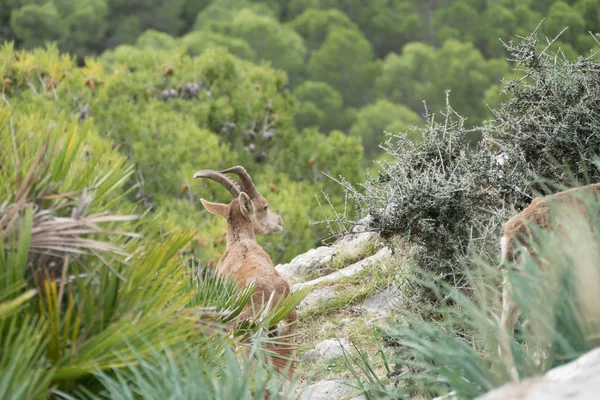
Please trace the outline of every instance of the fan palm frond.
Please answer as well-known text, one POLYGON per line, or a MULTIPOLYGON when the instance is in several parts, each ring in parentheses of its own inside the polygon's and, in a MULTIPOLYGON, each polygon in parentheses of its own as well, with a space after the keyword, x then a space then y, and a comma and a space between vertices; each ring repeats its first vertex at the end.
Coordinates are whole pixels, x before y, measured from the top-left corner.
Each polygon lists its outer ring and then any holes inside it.
MULTIPOLYGON (((0 313, 0 342, 3 346, 0 350, 0 398, 12 398, 45 399, 52 380, 52 370, 44 363, 44 347, 46 341, 44 337, 44 325, 40 320, 29 316, 22 318, 13 317, 7 318, 8 311, 15 305, 14 301, 12 306, 4 304, 0 305, 0 310, 4 310, 4 313, 0 313)), ((28 300, 31 293, 27 293, 19 297, 17 303, 28 300)))
POLYGON ((272 373, 267 366, 246 361, 239 363, 234 353, 223 344, 223 354, 204 353, 193 351, 175 352, 171 349, 162 347, 145 356, 137 355, 137 364, 126 369, 119 369, 96 373, 104 389, 102 393, 95 393, 80 387, 77 398, 64 393, 56 393, 66 400, 83 399, 95 400, 108 399, 121 400, 139 398, 151 400, 168 398, 187 399, 204 399, 208 400, 229 399, 250 400, 275 399, 282 400, 296 398, 294 385, 284 389, 276 380, 269 379, 272 373), (220 368, 215 368, 215 360, 224 360, 220 368), (265 397, 267 386, 270 393, 265 397))

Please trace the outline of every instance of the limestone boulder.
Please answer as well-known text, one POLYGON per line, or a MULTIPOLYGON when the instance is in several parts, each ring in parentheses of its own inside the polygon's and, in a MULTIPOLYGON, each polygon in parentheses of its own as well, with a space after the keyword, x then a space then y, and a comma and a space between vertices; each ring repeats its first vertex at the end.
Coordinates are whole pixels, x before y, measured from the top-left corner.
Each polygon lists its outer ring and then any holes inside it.
POLYGON ((297 307, 297 311, 301 312, 306 309, 317 305, 321 303, 331 299, 335 297, 335 292, 334 287, 330 286, 326 287, 312 290, 303 300, 297 307))
POLYGON ((308 251, 308 252, 301 254, 294 258, 290 263, 277 265, 275 268, 286 280, 298 280, 307 275, 313 270, 321 267, 329 261, 330 261, 334 254, 336 253, 337 249, 333 247, 322 246, 308 251))
POLYGON ((323 381, 320 381, 305 388, 300 396, 300 400, 337 400, 342 399, 348 396, 352 390, 352 388, 340 381, 332 380, 327 380, 323 381))
POLYGON ((285 278, 290 281, 300 281, 312 272, 321 268, 333 258, 337 254, 341 252, 358 252, 365 246, 367 242, 375 238, 378 234, 374 232, 351 232, 343 237, 332 246, 323 246, 312 249, 305 253, 299 255, 287 264, 280 264, 275 267, 278 272, 285 278))
POLYGON ((384 247, 378 251, 378 252, 371 256, 361 260, 345 268, 327 275, 302 283, 298 283, 292 286, 292 292, 302 288, 314 286, 323 282, 330 282, 335 281, 343 277, 349 277, 355 275, 378 262, 382 261, 391 255, 391 249, 384 247))
POLYGON ((477 400, 560 400, 564 399, 575 400, 591 400, 600 399, 600 346, 569 363, 553 369, 542 376, 527 379, 517 383, 508 384, 493 390, 484 395, 477 398, 477 400))
POLYGON ((344 351, 343 349, 349 350, 350 344, 347 340, 343 339, 338 340, 336 339, 326 339, 318 344, 314 349, 310 350, 303 355, 303 360, 312 362, 319 361, 328 361, 343 355, 344 351))

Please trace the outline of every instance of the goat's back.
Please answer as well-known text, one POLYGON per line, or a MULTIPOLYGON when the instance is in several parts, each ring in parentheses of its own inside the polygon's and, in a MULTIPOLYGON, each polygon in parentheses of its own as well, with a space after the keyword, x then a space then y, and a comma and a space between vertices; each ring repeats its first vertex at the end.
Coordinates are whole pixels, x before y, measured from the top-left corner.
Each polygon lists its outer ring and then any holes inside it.
MULTIPOLYGON (((254 291, 250 301, 236 319, 238 322, 253 319, 272 296, 272 306, 286 298, 291 292, 289 284, 275 269, 270 256, 254 241, 241 241, 231 245, 223 255, 217 267, 217 273, 231 275, 242 285, 252 282, 254 286, 254 291)), ((277 327, 278 334, 283 336, 278 339, 278 344, 266 344, 264 348, 278 355, 267 357, 279 372, 287 371, 287 376, 290 380, 295 370, 295 362, 291 361, 295 358, 296 351, 293 337, 289 336, 294 332, 298 314, 293 309, 277 327)))
POLYGON ((233 276, 242 286, 253 281, 255 288, 255 296, 259 293, 266 295, 266 300, 274 292, 277 301, 280 297, 286 297, 290 292, 290 288, 288 283, 275 269, 270 257, 256 242, 248 240, 235 243, 230 246, 223 255, 217 267, 217 273, 233 276))
POLYGON ((531 250, 526 242, 527 238, 537 240, 536 231, 561 231, 561 227, 556 226, 557 220, 556 211, 578 214, 587 221, 591 221, 592 217, 592 210, 589 209, 588 204, 581 196, 585 194, 593 196, 596 201, 600 200, 600 183, 598 183, 574 188, 543 197, 536 198, 520 213, 510 218, 505 225, 504 230, 504 237, 507 242, 509 259, 513 259, 515 246, 518 241, 531 252, 531 250))

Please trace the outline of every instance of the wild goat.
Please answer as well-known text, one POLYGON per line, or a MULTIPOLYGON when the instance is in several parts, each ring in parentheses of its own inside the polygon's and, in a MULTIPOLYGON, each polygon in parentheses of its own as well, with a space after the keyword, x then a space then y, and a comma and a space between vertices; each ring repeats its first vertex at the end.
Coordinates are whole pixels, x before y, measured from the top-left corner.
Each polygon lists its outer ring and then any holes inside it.
MULTIPOLYGON (((519 264, 524 260, 523 254, 528 253, 544 271, 547 265, 548 260, 542 260, 534 251, 534 246, 541 238, 535 233, 543 231, 553 234, 561 234, 561 240, 569 241, 570 233, 564 223, 568 221, 559 217, 579 217, 581 222, 592 225, 593 215, 588 205, 595 204, 600 198, 600 183, 597 183, 571 189, 542 197, 536 198, 522 211, 508 220, 504 227, 503 237, 501 239, 501 267, 505 274, 503 282, 499 353, 508 368, 513 380, 518 381, 518 376, 510 348, 509 341, 509 335, 513 333, 520 311, 513 297, 514 293, 507 276, 507 263, 518 269, 519 264), (582 196, 593 196, 590 200, 582 196), (593 199, 595 203, 588 203, 593 199)), ((600 210, 595 210, 596 214, 600 210)), ((593 227, 589 227, 593 232, 593 227)))
MULTIPOLYGON (((258 311, 253 309, 269 302, 275 304, 290 295, 290 285, 275 269, 270 257, 256 242, 256 235, 265 235, 282 231, 283 227, 283 219, 270 209, 267 200, 259 194, 250 176, 242 166, 236 166, 219 172, 212 170, 202 170, 195 173, 194 178, 207 178, 219 183, 229 190, 234 199, 228 204, 213 203, 201 198, 202 205, 211 213, 225 218, 227 222, 227 243, 225 251, 216 267, 217 273, 232 276, 242 285, 254 283, 254 291, 251 301, 237 318, 239 322, 255 319, 258 311), (227 173, 233 173, 239 176, 239 186, 225 175, 227 173)), ((297 317, 295 309, 277 326, 279 335, 288 337, 280 338, 281 346, 266 346, 268 350, 275 352, 281 357, 270 357, 272 363, 279 372, 288 369, 288 379, 293 375, 293 362, 288 361, 295 357, 295 352, 290 335, 294 333, 297 317)))

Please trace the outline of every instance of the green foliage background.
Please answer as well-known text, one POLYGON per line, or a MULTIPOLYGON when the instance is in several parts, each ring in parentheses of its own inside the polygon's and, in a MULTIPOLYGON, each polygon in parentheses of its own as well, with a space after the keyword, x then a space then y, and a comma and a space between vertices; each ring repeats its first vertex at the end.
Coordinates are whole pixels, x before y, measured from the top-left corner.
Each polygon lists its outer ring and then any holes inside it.
MULTIPOLYGON (((321 172, 337 175, 343 172, 358 177, 360 169, 355 161, 363 156, 359 140, 336 132, 326 136, 315 130, 296 132, 294 125, 293 99, 285 88, 286 75, 278 71, 241 60, 221 49, 211 49, 194 58, 180 50, 150 51, 123 46, 103 54, 100 59, 87 59, 85 68, 78 68, 72 57, 60 53, 56 47, 28 52, 5 45, 1 56, 4 61, 0 74, 5 78, 4 105, 21 113, 36 113, 43 107, 66 113, 84 123, 90 123, 113 144, 114 150, 127 156, 136 165, 136 172, 129 181, 137 187, 130 195, 131 200, 167 217, 165 229, 175 226, 186 229, 196 229, 197 257, 206 262, 216 259, 223 251, 225 222, 208 217, 199 203, 200 196, 224 202, 230 201, 227 191, 212 182, 191 181, 195 170, 206 168, 220 169, 239 164, 246 166, 263 192, 276 204, 286 223, 287 234, 267 241, 276 262, 284 261, 313 245, 326 234, 322 228, 310 226, 310 220, 322 218, 314 197, 327 183, 321 172), (192 98, 181 93, 192 84, 197 87, 192 98), (162 95, 170 90, 176 93, 177 98, 166 98, 162 95), (255 149, 251 153, 245 145, 250 139, 255 149), (266 158, 260 162, 255 159, 261 154, 266 158)), ((336 198, 339 202, 341 191, 338 187, 336 198)))
MULTIPOLYGON (((378 145, 386 140, 386 132, 399 133, 427 124, 424 115, 445 110, 445 91, 450 90, 450 102, 458 114, 465 116, 467 128, 492 117, 490 107, 501 103, 501 79, 513 77, 501 39, 507 41, 532 31, 544 17, 542 33, 552 37, 568 26, 557 44, 569 58, 586 54, 596 43, 588 32, 600 29, 600 17, 594 0, 562 1, 465 0, 453 1, 380 0, 367 2, 330 0, 180 0, 174 1, 140 0, 126 3, 111 0, 61 1, 0 0, 0 40, 15 43, 5 48, 2 60, 5 98, 17 109, 52 100, 58 108, 93 120, 99 131, 111 138, 121 153, 129 157, 138 167, 133 180, 140 186, 133 198, 167 215, 175 225, 198 229, 199 256, 205 261, 214 260, 222 250, 222 241, 213 239, 221 234, 225 224, 207 216, 198 205, 200 195, 224 201, 227 197, 211 183, 190 182, 191 171, 202 168, 220 168, 243 163, 256 178, 262 192, 272 192, 289 229, 283 237, 267 242, 276 262, 289 261, 294 255, 315 245, 328 234, 322 227, 308 224, 323 217, 314 197, 324 188, 335 205, 343 204, 341 189, 322 174, 358 181, 371 160, 386 156, 378 145), (38 50, 50 41, 56 45, 45 52, 38 50), (18 57, 18 49, 38 49, 18 57)), ((421 140, 415 130, 410 140, 421 140)))
MULTIPOLYGON (((266 63, 287 74, 279 87, 289 90, 297 100, 291 124, 299 130, 315 126, 324 134, 338 130, 362 139, 369 160, 382 154, 378 144, 385 140, 381 127, 396 133, 407 126, 423 124, 425 111, 439 112, 445 109, 444 92, 451 89, 451 103, 459 114, 468 116, 467 125, 479 124, 492 116, 487 105, 498 105, 501 79, 512 75, 501 40, 507 41, 529 33, 545 18, 541 33, 553 38, 568 25, 557 44, 569 58, 587 54, 594 45, 594 38, 588 33, 600 30, 600 18, 597 0, 540 1, 490 0, 429 1, 415 0, 376 0, 366 3, 354 0, 179 0, 167 2, 152 0, 138 0, 125 4, 112 0, 90 0, 74 2, 51 0, 0 0, 0 40, 15 42, 17 48, 32 49, 49 41, 57 43, 59 50, 72 54, 80 64, 89 56, 127 53, 130 58, 147 58, 151 52, 170 52, 194 57, 218 47, 233 55, 256 64, 266 63), (378 113, 394 120, 370 129, 365 126, 365 114, 378 113), (405 110, 388 116, 394 105, 408 107, 417 117, 405 110)), ((221 127, 210 122, 207 128, 216 133, 221 127)), ((287 114, 278 109, 280 118, 287 114)))

